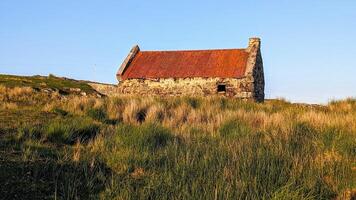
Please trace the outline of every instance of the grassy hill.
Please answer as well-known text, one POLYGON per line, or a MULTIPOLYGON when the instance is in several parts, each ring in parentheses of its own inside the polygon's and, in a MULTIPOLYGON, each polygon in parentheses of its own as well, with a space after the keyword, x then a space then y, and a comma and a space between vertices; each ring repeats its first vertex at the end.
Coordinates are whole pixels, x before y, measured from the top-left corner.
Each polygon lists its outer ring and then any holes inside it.
POLYGON ((89 85, 84 81, 79 81, 67 78, 57 77, 53 75, 45 76, 24 76, 6 75, 0 74, 0 85, 10 88, 21 87, 29 87, 35 90, 40 90, 50 92, 55 91, 61 94, 67 95, 68 94, 78 94, 83 93, 90 95, 97 94, 97 92, 89 85))
POLYGON ((4 199, 336 199, 349 199, 356 184, 356 99, 332 102, 325 106, 292 104, 282 100, 270 100, 262 104, 218 97, 201 98, 185 97, 171 97, 167 98, 128 96, 98 98, 94 95, 62 95, 59 91, 72 91, 66 88, 79 88, 89 94, 95 92, 84 83, 55 77, 32 77, 22 78, 0 75, 0 197, 4 199), (45 92, 43 88, 47 87, 59 92, 45 92))

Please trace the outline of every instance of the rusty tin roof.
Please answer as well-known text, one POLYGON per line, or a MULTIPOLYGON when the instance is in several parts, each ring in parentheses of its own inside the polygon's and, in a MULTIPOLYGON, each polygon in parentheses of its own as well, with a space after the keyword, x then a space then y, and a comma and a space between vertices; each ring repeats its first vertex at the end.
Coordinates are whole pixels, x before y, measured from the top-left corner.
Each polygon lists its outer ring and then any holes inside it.
POLYGON ((244 76, 245 71, 249 54, 245 49, 219 49, 217 50, 205 50, 171 51, 139 51, 135 56, 132 61, 121 75, 122 80, 137 78, 181 78, 204 77, 236 78, 240 78, 244 76))

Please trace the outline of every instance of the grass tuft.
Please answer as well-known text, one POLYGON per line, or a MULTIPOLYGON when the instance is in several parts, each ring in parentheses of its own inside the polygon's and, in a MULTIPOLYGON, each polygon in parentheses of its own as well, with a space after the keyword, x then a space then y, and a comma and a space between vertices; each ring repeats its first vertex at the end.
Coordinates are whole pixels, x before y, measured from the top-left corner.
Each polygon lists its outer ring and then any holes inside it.
POLYGON ((240 138, 238 137, 243 137, 251 133, 251 128, 249 127, 243 122, 237 119, 227 120, 224 124, 223 123, 220 127, 219 132, 222 137, 230 138, 233 137, 240 138))
POLYGON ((92 139, 96 137, 99 132, 99 125, 96 125, 92 120, 85 118, 73 118, 75 119, 57 120, 52 122, 46 127, 45 132, 45 136, 48 141, 53 143, 66 144, 73 144, 76 142, 87 142, 92 139))
POLYGON ((156 124, 144 124, 140 126, 121 125, 117 127, 117 132, 118 136, 123 143, 123 144, 128 146, 132 148, 135 148, 143 150, 149 150, 153 151, 158 149, 164 147, 173 140, 173 136, 168 129, 166 129, 156 124))
POLYGON ((97 108, 91 108, 88 110, 87 111, 87 115, 93 119, 96 120, 101 121, 105 121, 108 117, 105 109, 101 107, 97 108))
POLYGON ((55 108, 51 111, 63 117, 67 116, 69 113, 66 111, 60 108, 55 108))

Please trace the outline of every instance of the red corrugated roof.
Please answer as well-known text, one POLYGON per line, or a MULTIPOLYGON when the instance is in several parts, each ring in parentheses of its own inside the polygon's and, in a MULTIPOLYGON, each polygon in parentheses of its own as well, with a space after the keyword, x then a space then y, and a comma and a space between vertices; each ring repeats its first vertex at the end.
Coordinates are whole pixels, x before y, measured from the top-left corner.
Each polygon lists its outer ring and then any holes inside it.
POLYGON ((133 78, 176 78, 199 77, 210 77, 233 78, 240 78, 244 76, 248 55, 245 49, 222 49, 220 50, 204 50, 182 51, 139 51, 122 75, 122 80, 133 78))

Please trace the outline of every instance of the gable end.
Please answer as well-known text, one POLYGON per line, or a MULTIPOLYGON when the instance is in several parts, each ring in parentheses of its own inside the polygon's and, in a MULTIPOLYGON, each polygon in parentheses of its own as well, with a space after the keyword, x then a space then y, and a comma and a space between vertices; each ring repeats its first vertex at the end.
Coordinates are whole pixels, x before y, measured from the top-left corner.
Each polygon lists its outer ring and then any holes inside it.
POLYGON ((140 50, 139 46, 138 45, 134 45, 136 46, 133 46, 128 55, 124 61, 121 65, 116 75, 117 76, 117 80, 120 81, 122 80, 122 76, 125 71, 132 61, 136 55, 140 50))

